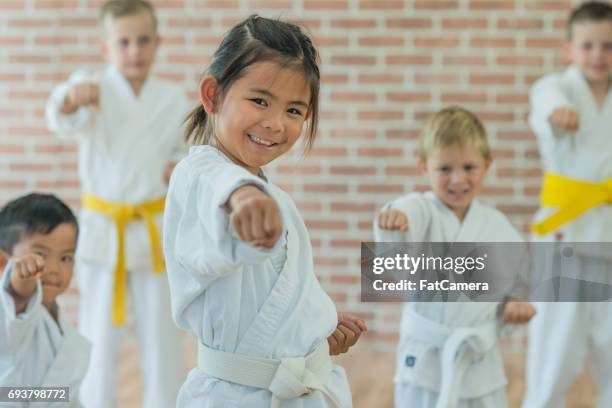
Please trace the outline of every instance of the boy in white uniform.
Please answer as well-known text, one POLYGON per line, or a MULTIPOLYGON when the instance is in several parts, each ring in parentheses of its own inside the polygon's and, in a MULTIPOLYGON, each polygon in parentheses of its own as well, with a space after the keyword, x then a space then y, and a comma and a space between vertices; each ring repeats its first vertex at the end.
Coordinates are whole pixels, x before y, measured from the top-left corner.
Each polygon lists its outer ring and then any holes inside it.
MULTIPOLYGON (((8 203, 0 212, 0 270, 4 270, 0 278, 0 387, 69 387, 69 402, 39 403, 34 405, 49 407, 78 407, 78 388, 88 367, 90 344, 63 317, 55 299, 69 287, 72 276, 78 229, 76 218, 67 206, 53 195, 30 194, 8 203)), ((0 406, 25 407, 28 403, 11 402, 0 406)))
POLYGON ((94 75, 77 71, 67 83, 59 85, 52 93, 47 108, 48 127, 60 137, 79 141, 79 172, 83 194, 82 228, 77 255, 78 281, 81 295, 79 325, 81 332, 93 342, 91 366, 82 386, 82 399, 88 407, 109 407, 115 405, 117 382, 117 357, 122 337, 125 333, 126 301, 129 292, 139 342, 144 386, 144 406, 166 408, 174 404, 182 376, 182 359, 178 331, 171 318, 168 282, 164 270, 160 231, 168 178, 173 165, 182 156, 181 124, 189 110, 184 92, 177 86, 153 78, 150 71, 159 41, 154 10, 147 1, 108 1, 101 8, 101 21, 106 37, 104 51, 109 63, 108 69, 94 75))
MULTIPOLYGON (((582 280, 607 284, 612 283, 612 270, 606 244, 612 241, 612 207, 606 204, 609 200, 609 181, 612 176, 612 149, 611 145, 612 111, 611 73, 612 69, 612 5, 604 2, 586 2, 572 11, 568 24, 568 40, 565 45, 566 54, 573 64, 563 72, 549 75, 537 81, 531 89, 530 125, 538 138, 545 174, 542 195, 542 207, 557 207, 557 209, 543 208, 538 212, 533 230, 542 241, 594 242, 593 246, 575 254, 582 280)), ((568 389, 582 370, 588 353, 593 357, 594 379, 597 383, 598 395, 598 407, 609 407, 612 402, 612 325, 609 320, 612 309, 609 302, 594 303, 561 302, 537 304, 538 315, 530 324, 529 347, 527 363, 527 391, 523 406, 527 408, 562 407, 568 389)))
MULTIPOLYGON (((523 323, 531 318, 534 309, 527 303, 509 300, 501 304, 494 302, 447 303, 433 302, 409 302, 404 307, 397 356, 395 407, 436 407, 441 408, 470 407, 485 407, 498 408, 506 406, 505 386, 506 380, 497 342, 500 322, 523 323), (444 355, 451 355, 448 362, 444 355)), ((480 192, 485 174, 491 162, 490 152, 483 126, 472 113, 457 107, 449 107, 435 114, 427 121, 420 141, 418 165, 430 181, 431 191, 423 193, 411 193, 386 205, 375 222, 376 241, 447 242, 520 242, 522 238, 502 213, 479 202, 476 197, 480 192)))

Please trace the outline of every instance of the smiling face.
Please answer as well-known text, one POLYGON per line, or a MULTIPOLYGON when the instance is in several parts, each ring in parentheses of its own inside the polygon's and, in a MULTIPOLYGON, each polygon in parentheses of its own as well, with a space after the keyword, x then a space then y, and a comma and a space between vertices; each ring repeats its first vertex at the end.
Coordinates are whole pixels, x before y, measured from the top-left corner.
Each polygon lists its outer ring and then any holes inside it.
POLYGON ((572 29, 572 39, 566 45, 566 52, 569 58, 579 69, 588 81, 592 84, 607 84, 612 70, 612 22, 608 21, 586 21, 575 23, 572 29))
POLYGON ((245 74, 233 83, 215 106, 216 81, 211 77, 205 77, 201 84, 201 98, 205 109, 215 123, 216 146, 236 163, 254 174, 258 174, 261 167, 266 165, 290 149, 299 138, 309 113, 310 88, 302 72, 283 67, 277 63, 268 61, 255 63, 248 67, 245 74))
POLYGON ((434 149, 425 163, 420 163, 421 169, 429 180, 431 188, 438 198, 448 206, 455 214, 459 220, 463 220, 471 202, 481 191, 485 174, 491 162, 485 159, 480 151, 476 147, 462 146, 450 146, 448 147, 434 149))
POLYGON ((43 304, 50 309, 56 297, 65 291, 69 285, 73 274, 75 247, 76 249, 77 231, 74 225, 69 223, 64 223, 59 225, 47 234, 36 233, 19 241, 13 248, 11 256, 15 258, 19 258, 29 254, 38 254, 43 258, 46 272, 41 281, 43 289, 43 304))
POLYGON ((139 13, 115 18, 107 16, 104 22, 106 34, 106 40, 104 49, 106 58, 117 67, 127 80, 132 84, 142 83, 147 77, 151 66, 154 60, 159 40, 157 35, 153 18, 148 12, 144 11, 139 13))

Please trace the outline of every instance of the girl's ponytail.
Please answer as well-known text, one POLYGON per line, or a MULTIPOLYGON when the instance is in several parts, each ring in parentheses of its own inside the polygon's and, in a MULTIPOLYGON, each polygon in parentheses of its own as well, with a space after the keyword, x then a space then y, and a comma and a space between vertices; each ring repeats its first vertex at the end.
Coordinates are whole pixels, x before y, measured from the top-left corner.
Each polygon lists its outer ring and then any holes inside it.
POLYGON ((208 120, 208 116, 203 106, 201 104, 193 110, 188 116, 185 121, 187 125, 184 134, 184 138, 187 143, 195 145, 204 144, 208 144, 210 137, 210 135, 206 135, 206 128, 208 120))

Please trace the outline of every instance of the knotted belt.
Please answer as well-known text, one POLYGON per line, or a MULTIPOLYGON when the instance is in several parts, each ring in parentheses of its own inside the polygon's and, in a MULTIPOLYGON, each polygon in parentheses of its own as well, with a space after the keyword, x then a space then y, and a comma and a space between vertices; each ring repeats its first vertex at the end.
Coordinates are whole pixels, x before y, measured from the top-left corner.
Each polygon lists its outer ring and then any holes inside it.
POLYGON ((426 318, 409 309, 407 315, 403 320, 405 329, 412 337, 425 343, 433 345, 441 350, 441 383, 436 408, 456 408, 460 395, 460 391, 464 375, 469 366, 473 364, 476 359, 482 356, 494 347, 497 341, 497 325, 496 321, 472 327, 450 327, 426 318))
POLYGON ((571 178, 552 173, 546 173, 544 179, 540 199, 541 206, 546 207, 559 207, 556 212, 542 221, 532 225, 530 230, 539 235, 545 235, 574 220, 589 210, 603 204, 608 204, 612 202, 612 179, 607 179, 603 181, 595 183, 571 178))
POLYGON ((332 369, 328 343, 324 340, 313 352, 304 357, 296 357, 276 359, 257 357, 219 351, 200 344, 198 352, 198 366, 200 370, 213 377, 226 381, 261 389, 269 390, 272 394, 271 408, 279 408, 282 400, 294 399, 318 389, 337 407, 342 408, 329 393, 325 387, 330 378, 332 369))
POLYGON ((117 259, 114 274, 114 285, 112 309, 112 321, 114 325, 124 325, 126 316, 126 297, 127 275, 125 263, 125 242, 124 238, 126 225, 130 222, 139 219, 144 219, 149 234, 152 256, 153 271, 160 273, 164 271, 164 261, 159 232, 155 220, 155 215, 164 212, 165 196, 159 199, 138 204, 123 204, 106 201, 90 194, 83 194, 82 199, 82 206, 105 215, 113 220, 116 226, 117 234, 117 259))

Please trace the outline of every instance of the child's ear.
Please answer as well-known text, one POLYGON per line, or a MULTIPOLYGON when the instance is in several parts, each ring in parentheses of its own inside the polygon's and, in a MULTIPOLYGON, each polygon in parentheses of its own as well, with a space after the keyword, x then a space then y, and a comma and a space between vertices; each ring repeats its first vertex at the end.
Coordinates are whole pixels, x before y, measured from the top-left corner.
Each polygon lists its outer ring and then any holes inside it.
POLYGON ((493 161, 493 158, 491 157, 485 159, 485 173, 489 169, 493 161))
POLYGON ((200 100, 204 109, 206 113, 210 114, 215 112, 215 105, 216 97, 218 86, 216 79, 210 75, 206 75, 200 82, 200 100))
POLYGON ((5 268, 9 261, 10 257, 6 252, 1 249, 0 250, 0 277, 3 272, 5 268))

